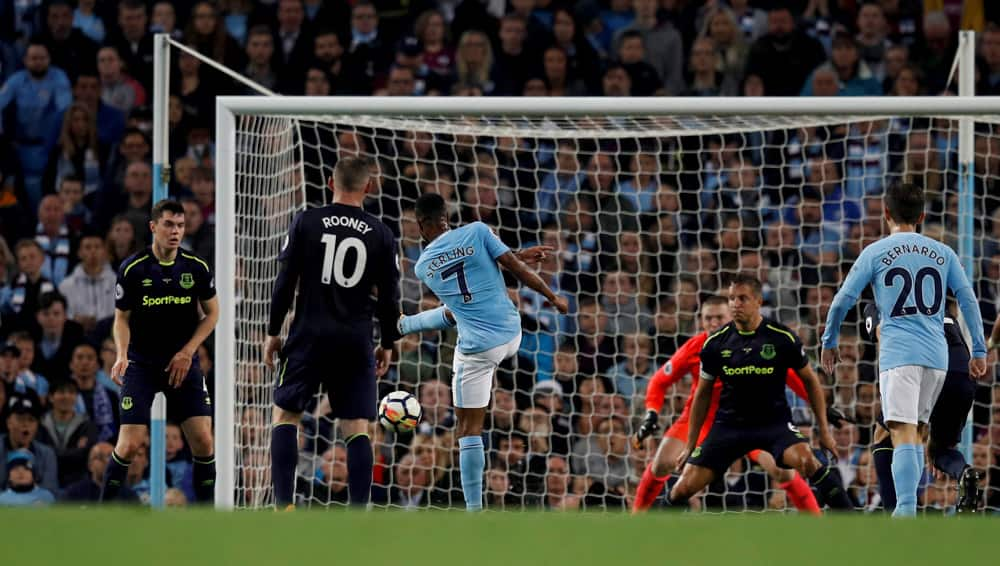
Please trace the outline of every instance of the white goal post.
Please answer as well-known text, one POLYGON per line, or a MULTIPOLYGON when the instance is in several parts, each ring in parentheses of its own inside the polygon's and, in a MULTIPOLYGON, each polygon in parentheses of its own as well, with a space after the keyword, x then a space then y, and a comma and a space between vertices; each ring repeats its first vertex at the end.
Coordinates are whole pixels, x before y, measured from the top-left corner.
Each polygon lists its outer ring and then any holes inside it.
MULTIPOLYGON (((236 489, 246 468, 241 459, 250 457, 261 470, 254 481, 266 490, 268 461, 264 443, 259 445, 255 455, 236 454, 243 440, 236 434, 242 419, 247 419, 238 388, 253 388, 263 411, 254 426, 269 427, 269 409, 265 409, 271 385, 269 375, 261 376, 257 328, 240 327, 248 317, 260 317, 259 324, 266 324, 270 285, 277 268, 276 245, 286 234, 288 213, 304 206, 306 189, 300 123, 345 124, 373 129, 463 133, 481 128, 486 134, 502 126, 504 132, 548 139, 656 138, 669 139, 737 133, 744 136, 811 125, 850 124, 897 117, 939 119, 958 126, 959 190, 971 190, 972 167, 974 122, 995 122, 1000 114, 1000 97, 716 98, 519 98, 218 97, 216 120, 216 283, 221 309, 215 342, 215 429, 217 470, 216 507, 263 506, 267 495, 256 495, 252 502, 240 503, 236 489), (272 191, 277 204, 257 205, 252 223, 238 212, 245 185, 263 183, 262 191, 272 191), (244 165, 255 158, 241 147, 253 136, 256 151, 266 150, 277 177, 254 179, 244 165), (241 263, 248 252, 275 269, 256 274, 259 288, 248 306, 246 263, 241 263), (255 374, 254 384, 238 383, 238 367, 255 374), (249 229, 260 244, 240 242, 249 229)), ((962 221, 961 254, 972 271, 973 222, 962 221)), ((959 218, 973 219, 973 200, 959 197, 959 218)))

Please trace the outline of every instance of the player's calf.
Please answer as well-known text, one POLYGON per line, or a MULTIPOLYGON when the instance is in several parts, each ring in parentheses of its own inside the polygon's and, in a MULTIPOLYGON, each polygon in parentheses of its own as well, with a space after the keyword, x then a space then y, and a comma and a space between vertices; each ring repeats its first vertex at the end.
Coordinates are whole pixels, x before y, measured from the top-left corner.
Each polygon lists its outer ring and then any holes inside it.
POLYGON ((460 452, 459 459, 461 480, 467 511, 477 511, 482 509, 483 479, 483 471, 485 467, 485 453, 482 435, 482 427, 486 412, 486 408, 456 408, 457 424, 459 437, 458 441, 460 452))
POLYGON ((275 406, 273 412, 273 419, 271 437, 271 474, 275 497, 275 504, 277 509, 282 510, 294 505, 295 471, 298 458, 298 423, 302 413, 295 413, 275 406))
POLYGON ((820 496, 820 501, 833 509, 844 510, 850 510, 854 507, 843 485, 843 481, 839 472, 836 467, 832 466, 822 453, 815 454, 806 443, 801 442, 788 447, 783 454, 783 462, 797 471, 805 478, 809 478, 810 484, 815 487, 820 496))
POLYGON ((211 417, 198 416, 189 418, 180 425, 192 451, 192 478, 196 501, 200 503, 210 503, 214 501, 214 496, 216 473, 214 453, 214 444, 211 427, 211 417))
POLYGON ((116 500, 126 479, 131 461, 135 454, 141 449, 147 438, 146 426, 133 424, 123 424, 119 432, 119 437, 104 475, 100 499, 103 502, 116 500))
POLYGON ((347 451, 348 491, 350 504, 357 507, 363 507, 367 505, 370 499, 373 463, 373 454, 368 429, 368 421, 364 419, 346 419, 340 422, 341 430, 345 438, 345 443, 347 451))
POLYGON ((671 506, 677 506, 686 505, 689 499, 690 499, 700 492, 713 481, 716 476, 715 471, 706 467, 689 464, 685 466, 681 476, 677 482, 670 491, 668 501, 671 506))
POLYGON ((677 457, 684 448, 684 444, 679 440, 669 437, 665 437, 659 446, 655 457, 646 467, 637 488, 633 509, 633 513, 648 510, 659 496, 674 470, 677 457))

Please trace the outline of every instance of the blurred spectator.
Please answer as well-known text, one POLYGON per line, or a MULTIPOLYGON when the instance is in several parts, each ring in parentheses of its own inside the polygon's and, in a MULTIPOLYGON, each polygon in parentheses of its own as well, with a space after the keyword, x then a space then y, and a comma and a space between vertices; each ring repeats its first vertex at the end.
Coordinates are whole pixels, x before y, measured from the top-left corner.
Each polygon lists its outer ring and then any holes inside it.
MULTIPOLYGON (((125 131, 125 113, 105 103, 102 99, 100 74, 94 68, 89 66, 83 68, 77 76, 73 86, 73 101, 84 106, 88 110, 90 123, 96 132, 98 143, 92 145, 76 131, 74 131, 74 121, 70 121, 70 133, 75 145, 83 141, 88 142, 85 148, 96 151, 102 165, 108 158, 109 149, 120 141, 125 131)), ((65 112, 57 123, 58 129, 51 130, 49 136, 53 144, 58 142, 62 144, 62 133, 65 126, 65 112)), ((77 155, 71 151, 70 155, 77 155)), ((74 146, 74 150, 80 149, 74 146)), ((81 132, 81 127, 77 126, 81 132)))
POLYGON ((736 96, 739 86, 734 77, 723 75, 718 69, 719 65, 718 54, 713 41, 706 37, 695 40, 692 46, 689 66, 690 78, 687 88, 681 93, 687 96, 736 96))
POLYGON ((945 89, 951 66, 957 46, 957 34, 953 33, 952 26, 947 16, 942 12, 926 12, 923 19, 923 41, 916 44, 912 57, 912 61, 917 61, 921 65, 927 86, 927 90, 931 93, 937 94, 945 89))
POLYGON ((628 436, 624 423, 615 418, 606 418, 601 420, 593 434, 576 442, 571 457, 571 468, 574 474, 585 475, 596 483, 602 484, 604 488, 611 490, 620 489, 623 495, 626 479, 630 476, 629 463, 626 457, 628 449, 628 436))
POLYGON ((543 53, 543 66, 544 78, 548 87, 548 96, 582 96, 587 94, 587 87, 580 78, 571 74, 567 53, 560 47, 550 47, 543 53))
POLYGON ((976 90, 976 95, 993 95, 1000 94, 1000 28, 995 25, 990 25, 982 32, 979 47, 983 65, 978 74, 978 82, 976 90))
POLYGON ((790 10, 785 7, 777 7, 768 12, 768 33, 754 42, 750 48, 746 69, 748 74, 759 76, 763 82, 765 94, 769 96, 795 96, 799 93, 809 73, 825 59, 825 53, 819 42, 796 28, 794 19, 790 10))
POLYGON ((46 28, 40 36, 41 41, 47 46, 53 66, 63 70, 71 81, 74 80, 79 69, 92 65, 97 51, 97 45, 81 31, 73 28, 73 7, 69 0, 51 0, 47 3, 46 14, 46 28))
MULTIPOLYGON (((716 53, 714 61, 717 70, 722 76, 722 84, 734 84, 738 86, 744 77, 749 45, 737 22, 733 11, 720 6, 706 16, 701 32, 699 37, 710 38, 716 53)), ((756 10, 763 18, 766 30, 766 16, 763 12, 756 10)), ((742 93, 734 92, 734 96, 742 93)))
POLYGON ((624 360, 609 372, 609 377, 615 385, 615 392, 620 395, 630 404, 635 400, 644 395, 648 378, 656 370, 653 366, 653 346, 651 337, 644 332, 640 332, 624 336, 623 341, 623 354, 624 360))
POLYGON ((56 290, 55 284, 41 274, 45 259, 44 249, 33 239, 25 239, 17 242, 14 251, 17 258, 18 275, 9 285, 0 290, 0 311, 5 320, 4 326, 19 329, 27 329, 33 324, 40 296, 56 290))
POLYGON ((579 28, 570 10, 563 8, 556 8, 553 13, 553 22, 552 26, 554 46, 559 48, 565 53, 567 60, 567 75, 573 79, 580 81, 582 89, 588 92, 596 91, 600 74, 600 57, 592 45, 588 42, 579 28))
POLYGON ((571 478, 568 465, 564 457, 552 456, 547 459, 547 467, 545 479, 545 496, 543 502, 544 508, 555 510, 566 510, 579 509, 582 503, 581 497, 571 492, 571 478))
POLYGON ((495 93, 496 85, 491 79, 494 61, 491 44, 486 34, 479 31, 472 30, 464 33, 458 43, 456 55, 456 86, 476 86, 484 96, 495 93))
POLYGON ((177 28, 177 17, 176 10, 173 4, 170 0, 160 0, 153 3, 150 15, 150 22, 149 29, 153 34, 162 33, 168 34, 173 40, 183 40, 183 34, 181 30, 177 28))
POLYGON ((646 62, 646 49, 641 33, 635 30, 623 32, 618 43, 617 57, 618 61, 629 75, 631 86, 630 95, 635 96, 649 96, 663 92, 662 79, 653 66, 646 62))
MULTIPOLYGON (((277 27, 275 41, 277 56, 277 62, 281 71, 283 85, 294 85, 301 84, 302 74, 304 70, 303 66, 313 51, 313 40, 310 30, 305 24, 305 12, 302 0, 279 0, 277 4, 277 27)), ((285 87, 281 91, 296 94, 296 90, 285 87)), ((218 33, 224 33, 219 25, 218 33)))
POLYGON ((195 199, 185 199, 181 202, 185 210, 185 231, 182 243, 183 247, 194 252, 200 257, 205 259, 210 265, 214 265, 215 230, 214 226, 206 223, 200 206, 195 199))
POLYGON ((106 104, 118 110, 127 116, 136 108, 145 105, 147 101, 147 92, 144 86, 124 72, 122 59, 118 50, 114 47, 103 47, 98 51, 97 60, 97 67, 101 84, 101 100, 106 104))
POLYGON ((97 0, 78 0, 75 10, 73 12, 72 27, 81 31, 86 37, 99 44, 104 41, 106 33, 104 21, 95 11, 97 0))
POLYGON ((113 34, 109 36, 107 45, 115 49, 126 72, 139 82, 145 92, 151 92, 152 88, 153 60, 153 39, 152 34, 148 32, 148 25, 147 4, 141 0, 121 0, 118 6, 117 28, 113 34))
POLYGON ((453 67, 455 54, 450 45, 449 31, 442 14, 435 10, 430 10, 420 13, 414 23, 414 34, 422 49, 421 55, 423 64, 431 72, 441 78, 448 78, 453 71, 453 67))
MULTIPOLYGON (((60 501, 97 503, 100 499, 104 474, 114 448, 109 442, 98 442, 90 448, 87 459, 87 472, 86 476, 65 488, 59 497, 60 501)), ((125 501, 134 499, 135 495, 126 485, 119 493, 119 501, 125 501)))
MULTIPOLYGON (((73 271, 59 286, 60 293, 66 297, 68 305, 67 316, 81 325, 87 334, 94 331, 99 321, 105 320, 114 316, 114 303, 116 275, 108 263, 106 247, 103 238, 95 233, 88 233, 81 237, 78 249, 80 262, 73 271)), ((187 214, 187 222, 191 221, 187 214)))
POLYGON ((52 447, 57 455, 59 486, 65 487, 84 478, 87 470, 87 459, 90 448, 98 439, 97 427, 89 420, 88 415, 77 412, 75 408, 78 394, 78 386, 74 380, 66 380, 52 384, 49 401, 50 409, 41 419, 38 438, 42 442, 52 447))
POLYGON ((612 97, 623 97, 630 96, 632 91, 632 86, 631 77, 625 67, 619 63, 613 63, 608 66, 602 78, 602 92, 603 96, 612 97))
POLYGON ((118 395, 97 381, 97 374, 99 369, 97 349, 91 344, 84 342, 75 347, 72 352, 72 358, 69 364, 71 379, 77 383, 79 393, 76 402, 76 412, 87 414, 97 428, 97 436, 100 441, 110 441, 117 437, 117 432, 119 424, 118 395))
MULTIPOLYGON (((243 54, 239 45, 228 33, 215 5, 210 2, 205 1, 195 3, 191 10, 190 19, 184 33, 184 39, 187 45, 195 49, 202 54, 230 68, 239 68, 243 60, 243 54)), ((301 60, 305 60, 305 53, 297 53, 301 60)), ((279 22, 281 19, 281 10, 279 6, 279 22)))
MULTIPOLYGON (((873 73, 865 61, 860 58, 860 53, 855 38, 845 34, 838 34, 833 41, 831 62, 839 83, 839 96, 877 96, 882 94, 881 83, 873 73)), ((802 96, 812 96, 813 83, 808 78, 802 89, 802 96)))
POLYGON ((12 139, 22 169, 24 188, 27 198, 25 205, 30 212, 36 210, 43 192, 41 184, 50 149, 46 143, 46 136, 63 110, 72 103, 72 95, 68 78, 62 70, 51 66, 48 48, 37 39, 29 43, 23 59, 25 69, 12 74, 0 90, 0 112, 2 131, 12 139))
MULTIPOLYGON (((278 89, 278 75, 273 66, 275 55, 274 39, 269 28, 263 25, 253 26, 248 32, 246 46, 247 64, 243 73, 246 77, 264 87, 273 91, 278 89)), ((242 94, 259 94, 251 89, 245 88, 242 94)))
POLYGON ((39 206, 38 216, 39 222, 36 234, 34 239, 44 251, 45 257, 42 268, 42 275, 50 280, 58 287, 63 281, 76 262, 76 242, 66 223, 64 207, 58 196, 51 194, 43 197, 39 206))
POLYGON ((145 247, 149 242, 150 235, 149 226, 152 191, 152 175, 150 166, 141 160, 129 164, 126 169, 124 181, 124 198, 120 200, 118 211, 132 224, 136 240, 140 247, 145 247))
POLYGON ((578 333, 575 339, 576 347, 579 357, 580 375, 585 376, 592 376, 597 373, 603 373, 614 365, 617 352, 617 342, 615 336, 610 331, 608 315, 596 300, 581 296, 577 311, 577 325, 578 333))
POLYGON ((54 382, 69 378, 70 362, 74 350, 83 340, 83 327, 76 322, 66 318, 66 299, 56 291, 41 294, 38 301, 39 306, 36 316, 37 324, 35 335, 38 347, 32 368, 54 382))
POLYGON ((9 453, 19 450, 27 451, 34 456, 33 469, 38 485, 53 492, 58 489, 58 471, 56 455, 52 448, 36 439, 41 413, 41 405, 38 398, 33 392, 19 393, 14 392, 8 395, 4 411, 7 433, 0 435, 0 485, 6 485, 8 480, 7 462, 9 453))
POLYGON ((181 429, 176 423, 168 422, 165 429, 166 485, 170 488, 178 489, 184 494, 187 500, 194 500, 195 496, 193 485, 193 465, 190 458, 190 454, 186 451, 181 429))
POLYGON ((606 330, 614 335, 633 334, 640 331, 644 331, 652 326, 652 316, 641 302, 638 295, 634 276, 623 271, 605 273, 601 288, 601 300, 602 311, 607 315, 609 324, 606 330))
POLYGON ((495 94, 508 96, 520 94, 526 81, 534 70, 532 54, 525 46, 526 38, 526 22, 515 14, 509 14, 500 19, 499 40, 492 80, 496 83, 495 94))
POLYGON ((50 385, 47 379, 31 370, 31 366, 34 362, 36 348, 34 340, 29 332, 21 330, 11 333, 8 337, 8 343, 5 352, 14 356, 14 373, 13 390, 22 393, 30 389, 37 395, 43 407, 46 403, 50 385))
POLYGON ((36 485, 36 479, 34 473, 34 456, 27 450, 16 450, 7 454, 6 466, 8 475, 7 482, 7 489, 0 493, 0 506, 42 506, 54 503, 55 499, 51 491, 36 485))
POLYGON ((136 236, 135 228, 128 218, 123 215, 117 215, 112 219, 106 240, 106 244, 110 266, 113 270, 117 271, 123 260, 137 252, 142 248, 142 246, 136 236))
POLYGON ((633 36, 629 32, 636 31, 642 40, 643 52, 642 60, 651 65, 662 82, 662 87, 667 93, 677 95, 684 90, 684 49, 681 36, 670 21, 660 23, 657 18, 657 0, 631 0, 632 8, 635 16, 632 22, 620 29, 615 38, 616 51, 621 55, 621 43, 626 37, 633 36))
POLYGON ((57 192, 61 187, 62 179, 71 176, 83 181, 83 196, 94 197, 100 191, 103 174, 103 165, 108 155, 108 148, 99 145, 95 117, 84 103, 74 102, 63 115, 62 126, 58 141, 49 154, 47 167, 42 182, 43 190, 47 193, 57 192))
POLYGON ((360 0, 354 4, 351 14, 351 33, 348 62, 344 71, 344 84, 350 94, 368 94, 384 76, 392 56, 391 52, 392 38, 381 37, 378 28, 378 17, 375 5, 369 0, 360 0))

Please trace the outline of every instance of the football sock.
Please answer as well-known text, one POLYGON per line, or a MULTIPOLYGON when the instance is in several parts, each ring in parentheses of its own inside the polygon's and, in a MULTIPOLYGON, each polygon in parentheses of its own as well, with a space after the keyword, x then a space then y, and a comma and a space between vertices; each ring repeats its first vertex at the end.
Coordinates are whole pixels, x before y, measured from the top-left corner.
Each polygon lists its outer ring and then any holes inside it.
POLYGON ((896 491, 896 507, 892 517, 911 517, 916 515, 917 497, 917 490, 921 474, 921 465, 916 444, 902 444, 894 448, 891 469, 896 491))
POLYGON ((117 500, 121 488, 125 481, 127 475, 130 462, 119 456, 113 451, 104 475, 103 484, 100 499, 103 502, 117 500))
POLYGON ((485 455, 482 435, 459 437, 460 456, 459 460, 460 466, 461 481, 467 510, 472 511, 482 510, 483 474, 485 463, 485 455))
POLYGON ((948 448, 937 452, 934 456, 934 463, 937 468, 956 480, 960 479, 963 472, 967 464, 961 452, 954 448, 948 448))
POLYGON ((806 512, 815 515, 820 515, 821 511, 815 496, 812 490, 804 479, 796 472, 793 478, 794 479, 779 485, 786 493, 789 499, 797 510, 806 512))
POLYGON ((359 433, 346 438, 349 499, 351 505, 364 506, 369 502, 372 482, 373 454, 370 439, 367 433, 359 433))
POLYGON ((662 491, 665 484, 668 480, 671 474, 667 474, 662 477, 656 477, 652 470, 651 465, 647 465, 637 488, 633 508, 633 513, 644 511, 650 508, 662 491))
POLYGON ((214 455, 210 455, 206 457, 192 457, 193 464, 192 475, 196 501, 200 503, 212 503, 214 499, 216 472, 214 455))
POLYGON ((279 423, 272 426, 271 445, 271 473, 274 490, 276 507, 280 510, 294 503, 294 492, 296 468, 298 457, 297 451, 298 447, 297 437, 298 431, 298 425, 294 423, 279 423))
POLYGON ((853 506, 843 486, 842 478, 837 468, 826 463, 810 478, 810 482, 817 490, 823 502, 833 509, 842 510, 852 510, 853 506))
POLYGON ((453 326, 448 320, 445 314, 446 308, 444 305, 430 310, 423 311, 414 315, 404 316, 399 323, 399 330, 402 335, 433 330, 443 330, 452 328, 453 326))
POLYGON ((879 484, 879 490, 881 497, 883 508, 887 511, 892 512, 896 506, 896 498, 895 485, 892 472, 893 452, 892 442, 890 436, 872 446, 872 458, 879 484))

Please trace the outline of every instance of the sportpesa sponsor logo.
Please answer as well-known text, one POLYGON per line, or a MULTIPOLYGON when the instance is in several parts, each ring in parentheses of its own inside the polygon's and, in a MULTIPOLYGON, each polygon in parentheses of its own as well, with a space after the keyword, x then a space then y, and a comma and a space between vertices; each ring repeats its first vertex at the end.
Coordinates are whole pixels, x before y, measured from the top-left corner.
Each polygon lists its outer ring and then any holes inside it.
POLYGON ((775 372, 775 367, 769 367, 747 366, 733 368, 728 366, 723 366, 722 369, 723 373, 728 376, 745 375, 771 375, 775 372))
POLYGON ((174 296, 152 297, 145 295, 142 299, 142 306, 183 305, 192 303, 192 296, 174 296))

